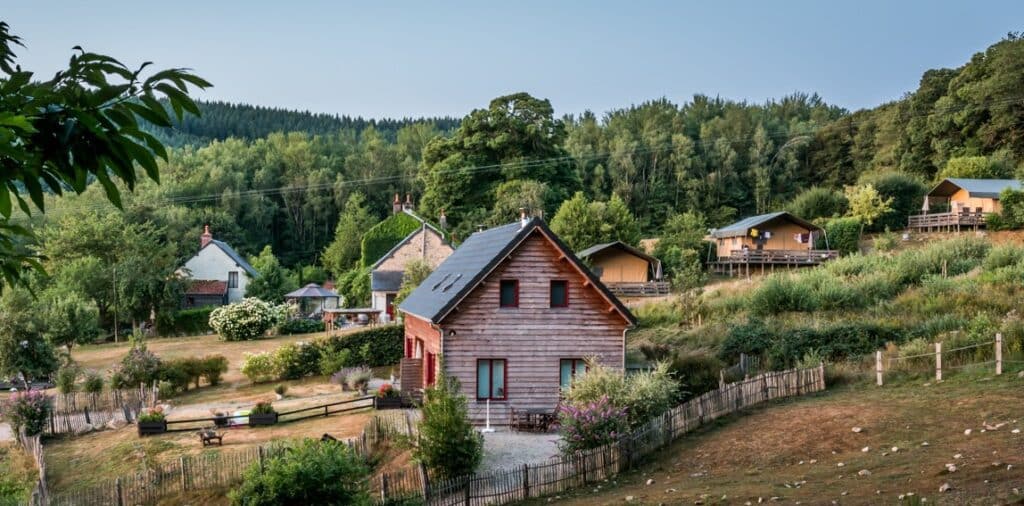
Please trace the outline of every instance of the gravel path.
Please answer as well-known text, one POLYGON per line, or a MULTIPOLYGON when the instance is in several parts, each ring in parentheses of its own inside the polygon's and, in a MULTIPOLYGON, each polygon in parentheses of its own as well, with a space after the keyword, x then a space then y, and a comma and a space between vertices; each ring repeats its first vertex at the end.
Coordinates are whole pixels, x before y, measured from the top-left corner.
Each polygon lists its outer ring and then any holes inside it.
POLYGON ((558 454, 557 444, 559 439, 558 435, 553 433, 545 434, 534 434, 501 431, 497 432, 484 434, 484 453, 479 472, 516 467, 524 463, 534 463, 544 461, 558 454))

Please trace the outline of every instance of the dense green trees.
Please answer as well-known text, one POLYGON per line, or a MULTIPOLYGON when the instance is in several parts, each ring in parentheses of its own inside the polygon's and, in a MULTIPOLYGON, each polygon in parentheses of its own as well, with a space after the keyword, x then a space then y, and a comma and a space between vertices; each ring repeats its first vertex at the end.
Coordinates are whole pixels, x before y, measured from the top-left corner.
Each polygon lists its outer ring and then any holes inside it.
POLYGON ((564 201, 551 221, 551 228, 572 250, 579 251, 594 245, 618 240, 635 247, 639 242, 641 234, 639 225, 621 198, 614 194, 608 202, 589 201, 582 192, 577 192, 572 198, 564 201))

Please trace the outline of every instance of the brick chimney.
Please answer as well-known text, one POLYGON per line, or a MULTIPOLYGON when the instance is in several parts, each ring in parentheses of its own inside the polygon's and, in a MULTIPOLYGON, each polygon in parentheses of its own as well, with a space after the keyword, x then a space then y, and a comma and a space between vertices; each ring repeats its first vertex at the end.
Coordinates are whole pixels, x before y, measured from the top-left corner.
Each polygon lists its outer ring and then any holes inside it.
POLYGON ((412 211, 413 209, 413 204, 411 196, 411 194, 407 192, 405 202, 403 205, 403 209, 406 210, 412 211))
POLYGON ((402 210, 402 204, 400 198, 399 193, 395 193, 393 201, 393 213, 396 214, 400 213, 402 210))
POLYGON ((200 249, 204 248, 208 244, 212 241, 212 236, 208 223, 204 227, 204 231, 201 236, 200 249))

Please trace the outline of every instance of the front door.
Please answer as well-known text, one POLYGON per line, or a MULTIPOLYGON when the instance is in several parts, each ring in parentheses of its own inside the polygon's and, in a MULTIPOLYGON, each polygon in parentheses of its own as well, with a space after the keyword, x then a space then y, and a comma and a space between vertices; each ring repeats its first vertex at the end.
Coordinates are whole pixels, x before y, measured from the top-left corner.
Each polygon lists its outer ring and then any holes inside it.
POLYGON ((394 302, 397 294, 386 294, 386 313, 388 316, 388 321, 394 321, 394 302))
POLYGON ((424 386, 432 386, 436 379, 436 358, 434 353, 427 352, 426 355, 425 365, 426 369, 425 381, 424 386))

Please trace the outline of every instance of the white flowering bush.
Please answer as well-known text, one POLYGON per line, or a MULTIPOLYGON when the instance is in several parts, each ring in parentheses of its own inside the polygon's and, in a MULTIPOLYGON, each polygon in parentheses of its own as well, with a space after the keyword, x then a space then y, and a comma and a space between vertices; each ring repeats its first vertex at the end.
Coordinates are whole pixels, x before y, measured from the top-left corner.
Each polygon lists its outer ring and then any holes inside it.
POLYGON ((211 312, 209 320, 210 325, 224 340, 231 341, 251 340, 260 337, 280 322, 290 314, 291 308, 287 305, 274 305, 256 298, 245 298, 241 302, 220 307, 211 312))

